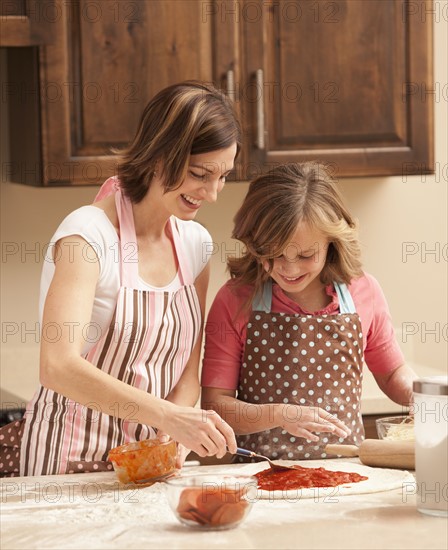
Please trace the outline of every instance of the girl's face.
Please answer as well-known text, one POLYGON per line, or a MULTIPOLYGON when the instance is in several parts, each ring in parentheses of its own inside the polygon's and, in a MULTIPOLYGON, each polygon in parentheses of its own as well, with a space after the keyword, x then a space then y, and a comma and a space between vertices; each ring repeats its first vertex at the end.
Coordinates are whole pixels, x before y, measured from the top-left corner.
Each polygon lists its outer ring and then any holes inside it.
MULTIPOLYGON (((325 264, 328 246, 328 239, 320 231, 311 228, 305 223, 301 222, 297 227, 296 231, 283 251, 282 255, 274 259, 271 277, 291 299, 300 302, 300 297, 311 293, 320 291, 324 286, 320 280, 320 274, 325 264)), ((269 267, 267 261, 264 266, 267 271, 269 267)))
POLYGON ((195 218, 197 212, 204 201, 212 203, 216 201, 218 193, 222 190, 226 177, 233 168, 237 147, 236 143, 227 148, 202 154, 191 155, 186 177, 182 184, 178 189, 165 193, 162 200, 171 214, 183 220, 190 220, 195 218))

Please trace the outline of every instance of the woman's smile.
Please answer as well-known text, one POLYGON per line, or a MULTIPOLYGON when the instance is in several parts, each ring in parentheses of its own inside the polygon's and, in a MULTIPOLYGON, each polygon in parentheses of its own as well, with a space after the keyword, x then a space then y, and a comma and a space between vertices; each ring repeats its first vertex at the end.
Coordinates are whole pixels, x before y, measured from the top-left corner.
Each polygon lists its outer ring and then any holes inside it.
POLYGON ((182 198, 184 203, 190 208, 194 210, 195 210, 199 209, 202 203, 202 200, 193 198, 192 196, 185 194, 181 194, 181 198, 182 198))

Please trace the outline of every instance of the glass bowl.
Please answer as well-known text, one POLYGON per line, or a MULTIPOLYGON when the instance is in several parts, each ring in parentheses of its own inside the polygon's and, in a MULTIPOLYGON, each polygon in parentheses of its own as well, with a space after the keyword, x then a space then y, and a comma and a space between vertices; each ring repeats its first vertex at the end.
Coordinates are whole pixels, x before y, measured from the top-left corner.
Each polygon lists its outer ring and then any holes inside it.
POLYGON ((257 481, 255 477, 239 475, 220 475, 201 474, 197 475, 183 475, 166 480, 165 487, 169 504, 177 519, 185 525, 204 530, 221 530, 234 528, 242 522, 247 516, 255 499, 257 488, 257 481))
POLYGON ((125 483, 132 483, 143 484, 152 483, 164 479, 173 474, 176 470, 176 466, 177 446, 175 441, 171 440, 163 443, 156 439, 149 439, 130 443, 114 448, 109 451, 108 459, 112 462, 115 471, 120 482, 125 483))
POLYGON ((413 416, 404 415, 402 416, 398 416, 381 418, 376 420, 376 428, 379 439, 392 440, 409 441, 414 440, 414 423, 413 416))

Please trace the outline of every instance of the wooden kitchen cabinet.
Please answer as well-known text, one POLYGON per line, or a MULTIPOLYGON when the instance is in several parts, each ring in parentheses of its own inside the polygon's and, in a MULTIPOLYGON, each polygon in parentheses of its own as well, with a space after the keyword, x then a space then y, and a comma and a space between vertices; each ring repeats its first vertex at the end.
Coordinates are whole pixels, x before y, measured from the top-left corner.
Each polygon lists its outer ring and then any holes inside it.
POLYGON ((433 147, 432 0, 361 0, 68 0, 56 3, 62 15, 51 23, 51 44, 9 53, 9 77, 11 88, 37 89, 37 93, 11 97, 11 160, 7 179, 34 185, 71 185, 100 184, 115 171, 113 151, 131 140, 145 104, 160 88, 185 79, 212 81, 227 91, 234 101, 243 127, 243 148, 233 178, 244 181, 279 163, 316 159, 328 163, 335 176, 401 175, 431 173, 434 169, 433 147))
MULTIPOLYGON (((211 47, 212 21, 204 23, 201 16, 203 3, 196 0, 133 1, 89 0, 69 0, 59 3, 61 18, 52 25, 53 44, 39 49, 38 69, 39 83, 33 85, 39 91, 40 112, 33 115, 34 126, 39 125, 40 153, 42 161, 36 165, 35 152, 27 157, 23 147, 23 125, 18 131, 16 123, 24 109, 31 111, 36 94, 24 94, 21 101, 11 97, 11 162, 9 180, 35 185, 66 185, 99 184, 115 172, 114 159, 111 150, 125 145, 133 137, 144 106, 155 93, 169 84, 188 79, 211 81, 211 47)), ((11 52, 8 61, 10 84, 18 88, 25 82, 26 91, 33 88, 29 71, 21 72, 24 61, 18 64, 17 57, 25 57, 25 52, 11 52)), ((25 62, 33 67, 32 52, 25 62)))
POLYGON ((59 12, 58 7, 53 0, 0 0, 0 47, 21 46, 33 46, 37 45, 50 44, 52 40, 51 32, 52 24, 58 20, 59 16, 59 12))
MULTIPOLYGON (((216 36, 228 47, 226 35, 232 25, 234 51, 227 64, 238 76, 234 93, 241 105, 245 135, 243 162, 246 170, 245 179, 279 163, 317 159, 327 162, 336 176, 359 176, 417 174, 433 172, 433 112, 434 90, 432 71, 432 0, 419 2, 388 0, 285 1, 263 0, 263 2, 218 2, 216 9, 216 28, 222 26, 224 37, 216 36)), ((217 51, 223 50, 218 42, 217 51)))

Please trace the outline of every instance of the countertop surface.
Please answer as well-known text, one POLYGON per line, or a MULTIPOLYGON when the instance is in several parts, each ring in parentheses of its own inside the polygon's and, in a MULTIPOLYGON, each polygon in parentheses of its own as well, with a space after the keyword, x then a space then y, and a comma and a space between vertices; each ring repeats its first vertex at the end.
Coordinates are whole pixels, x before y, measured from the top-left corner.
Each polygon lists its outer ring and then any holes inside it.
MULTIPOLYGON (((320 499, 260 500, 255 502, 246 521, 234 530, 203 532, 181 525, 174 516, 167 502, 163 483, 137 488, 120 485, 113 472, 105 473, 13 478, 5 478, 0 482, 1 496, 1 536, 0 545, 2 549, 64 548, 103 549, 127 548, 138 549, 169 549, 173 548, 192 549, 294 548, 307 549, 446 549, 448 545, 448 519, 423 515, 416 510, 416 496, 401 488, 377 493, 320 499)), ((237 473, 244 465, 186 467, 183 473, 237 473)), ((349 459, 358 464, 358 459, 349 459)))

